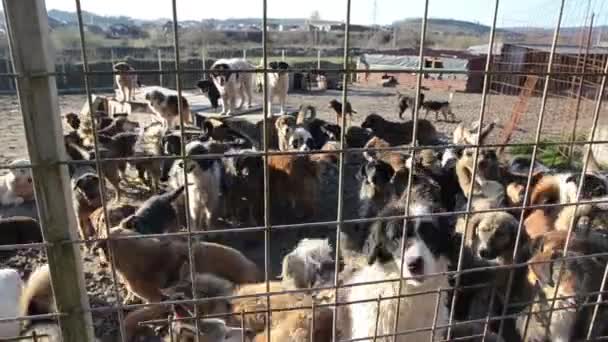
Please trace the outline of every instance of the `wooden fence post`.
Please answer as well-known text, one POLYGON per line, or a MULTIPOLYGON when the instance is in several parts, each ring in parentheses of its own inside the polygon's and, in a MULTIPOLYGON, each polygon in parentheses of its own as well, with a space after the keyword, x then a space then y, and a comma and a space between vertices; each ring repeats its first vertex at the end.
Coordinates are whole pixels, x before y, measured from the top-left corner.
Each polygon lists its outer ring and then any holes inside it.
POLYGON ((79 246, 68 242, 78 239, 75 214, 72 205, 70 183, 66 166, 58 163, 66 158, 55 77, 47 74, 55 71, 54 58, 52 53, 48 19, 44 0, 3 0, 4 8, 9 35, 9 39, 15 72, 20 75, 17 81, 17 89, 22 112, 29 154, 33 165, 34 184, 40 222, 43 232, 44 240, 49 243, 47 253, 58 312, 64 314, 58 319, 64 342, 94 341, 93 329, 85 283, 79 246))

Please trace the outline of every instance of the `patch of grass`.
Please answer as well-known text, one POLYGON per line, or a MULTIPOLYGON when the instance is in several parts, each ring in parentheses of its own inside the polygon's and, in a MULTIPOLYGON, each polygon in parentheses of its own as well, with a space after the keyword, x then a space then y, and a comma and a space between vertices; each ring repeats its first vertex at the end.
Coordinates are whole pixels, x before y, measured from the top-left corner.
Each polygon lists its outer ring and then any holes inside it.
MULTIPOLYGON (((570 146, 564 142, 566 144, 560 145, 555 145, 555 141, 543 140, 539 142, 536 159, 547 167, 559 170, 568 169, 579 169, 581 166, 582 154, 580 150, 574 149, 571 156, 569 156, 569 152, 570 146)), ((516 156, 527 156, 531 157, 533 150, 533 146, 516 146, 508 149, 509 154, 516 156)))

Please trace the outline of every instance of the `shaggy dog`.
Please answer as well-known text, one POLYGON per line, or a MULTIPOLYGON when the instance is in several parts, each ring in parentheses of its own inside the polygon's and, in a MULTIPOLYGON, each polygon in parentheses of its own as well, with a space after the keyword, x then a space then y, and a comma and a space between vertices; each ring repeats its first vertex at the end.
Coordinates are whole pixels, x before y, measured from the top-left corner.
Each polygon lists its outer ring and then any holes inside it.
POLYGON ((29 160, 23 159, 13 160, 9 165, 11 168, 6 175, 0 177, 0 204, 4 206, 19 205, 34 198, 34 194, 31 171, 28 165, 30 164, 29 160))
POLYGON ((253 84, 253 74, 245 72, 238 72, 241 70, 251 70, 255 67, 244 59, 218 59, 211 67, 211 78, 220 94, 222 101, 222 114, 232 115, 236 109, 241 109, 246 102, 247 104, 246 109, 251 107, 253 84), (241 99, 239 106, 236 106, 237 96, 241 99))
POLYGON ((173 206, 173 202, 182 194, 185 188, 183 185, 176 189, 164 194, 152 196, 144 202, 136 212, 121 223, 122 226, 128 229, 136 231, 141 234, 161 234, 167 232, 175 232, 179 230, 176 210, 173 206))
MULTIPOLYGON (((343 108, 342 103, 335 99, 334 99, 329 102, 328 107, 329 108, 333 109, 336 115, 336 124, 341 126, 342 122, 342 116, 343 108)), ((353 114, 357 114, 357 111, 353 110, 351 104, 347 101, 346 104, 344 108, 344 114, 350 117, 351 122, 352 120, 353 114)), ((348 127, 348 123, 347 121, 347 125, 348 127)))
POLYGON ((134 71, 134 68, 125 62, 121 62, 113 65, 113 71, 117 73, 115 76, 115 82, 121 96, 122 97, 121 102, 125 102, 134 100, 134 92, 135 88, 139 85, 137 74, 129 73, 134 71))
POLYGON ((156 90, 146 93, 145 98, 151 110, 164 125, 165 129, 172 129, 179 125, 181 125, 178 101, 181 101, 181 113, 184 123, 191 124, 192 120, 189 104, 186 98, 182 96, 178 99, 178 94, 165 94, 159 90, 156 90))
MULTIPOLYGON (((413 134, 413 121, 410 121, 402 123, 397 123, 389 121, 376 114, 370 114, 365 119, 361 125, 362 128, 371 130, 374 135, 388 142, 391 146, 395 146, 409 144, 412 142, 413 134)), ((418 128, 416 138, 420 145, 424 146, 429 145, 436 145, 438 142, 438 137, 437 132, 433 124, 426 120, 417 120, 418 128)))
POLYGON ((335 265, 332 254, 332 248, 329 243, 329 239, 303 239, 298 244, 295 249, 285 256, 282 263, 282 272, 281 276, 284 288, 310 288, 317 287, 333 283, 333 273, 335 265))
MULTIPOLYGON (((399 118, 403 120, 403 115, 408 108, 411 108, 411 118, 413 121, 416 106, 416 102, 415 97, 412 97, 402 94, 397 90, 397 95, 399 114, 399 118)), ((424 101, 425 94, 421 93, 420 92, 418 102, 418 108, 421 108, 424 101)))
MULTIPOLYGON (((434 274, 447 271, 450 248, 448 230, 440 226, 439 221, 433 218, 420 218, 404 222, 403 218, 374 223, 369 239, 371 249, 368 256, 368 265, 357 271, 345 282, 352 285, 357 283, 398 279, 402 276, 401 293, 398 293, 399 284, 395 282, 378 283, 371 285, 354 286, 347 290, 345 297, 348 303, 364 300, 373 300, 365 303, 350 304, 348 308, 351 324, 350 339, 363 339, 378 335, 392 334, 396 315, 400 315, 397 332, 404 332, 408 330, 426 328, 447 323, 448 317, 445 294, 437 291, 449 287, 447 276, 434 274), (397 308, 397 299, 382 300, 379 308, 376 300, 380 297, 387 298, 405 294, 412 295, 421 292, 428 293, 401 298, 400 312, 396 312, 397 308), (401 256, 401 239, 406 238, 403 260, 401 256), (435 312, 437 303, 439 311, 435 312), (379 311, 378 322, 375 321, 379 311)), ((397 336, 397 341, 429 340, 432 335, 438 340, 443 339, 443 328, 435 331, 424 331, 397 336)), ((378 216, 383 217, 403 215, 405 211, 403 205, 398 202, 388 205, 378 216)), ((417 207, 411 211, 416 215, 430 212, 429 208, 417 207)), ((388 341, 388 338, 381 338, 380 341, 388 341)))
POLYGON ((279 62, 273 61, 268 64, 272 72, 269 72, 267 77, 269 83, 268 92, 269 90, 268 99, 268 110, 270 115, 272 112, 272 101, 278 97, 280 109, 279 114, 284 116, 285 112, 285 105, 289 88, 289 72, 288 74, 289 65, 285 62, 279 62))
POLYGON ((197 86, 204 95, 208 98, 213 109, 216 110, 219 106, 219 100, 221 99, 221 95, 218 89, 213 81, 209 80, 201 80, 197 82, 197 86))

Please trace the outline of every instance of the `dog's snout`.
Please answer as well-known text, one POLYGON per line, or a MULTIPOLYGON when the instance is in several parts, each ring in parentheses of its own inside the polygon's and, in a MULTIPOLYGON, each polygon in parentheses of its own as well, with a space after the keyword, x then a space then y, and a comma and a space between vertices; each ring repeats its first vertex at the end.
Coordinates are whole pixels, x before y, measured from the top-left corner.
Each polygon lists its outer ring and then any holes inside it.
POLYGON ((408 269, 412 275, 419 275, 423 273, 424 269, 424 263, 422 257, 418 257, 408 261, 407 265, 408 269))

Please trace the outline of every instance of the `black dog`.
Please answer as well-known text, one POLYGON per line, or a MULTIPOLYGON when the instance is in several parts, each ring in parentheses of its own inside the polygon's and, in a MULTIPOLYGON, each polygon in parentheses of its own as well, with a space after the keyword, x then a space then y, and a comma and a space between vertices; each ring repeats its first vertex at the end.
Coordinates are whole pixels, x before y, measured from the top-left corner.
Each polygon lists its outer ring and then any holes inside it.
MULTIPOLYGON (((403 120, 403 113, 409 108, 411 108, 412 118, 413 118, 416 105, 416 101, 414 97, 411 97, 397 92, 399 112, 399 118, 403 120)), ((420 92, 418 102, 418 108, 419 110, 424 102, 425 95, 420 92)))
POLYGON ((211 80, 201 80, 197 82, 197 86, 201 91, 209 100, 211 104, 213 109, 217 109, 219 106, 219 100, 221 96, 219 91, 215 85, 211 80))
POLYGON ((177 213, 172 204, 183 192, 185 188, 182 186, 174 190, 160 195, 152 196, 142 204, 140 208, 134 214, 123 221, 122 224, 125 228, 130 229, 142 234, 160 234, 169 231, 177 231, 178 227, 177 213))

